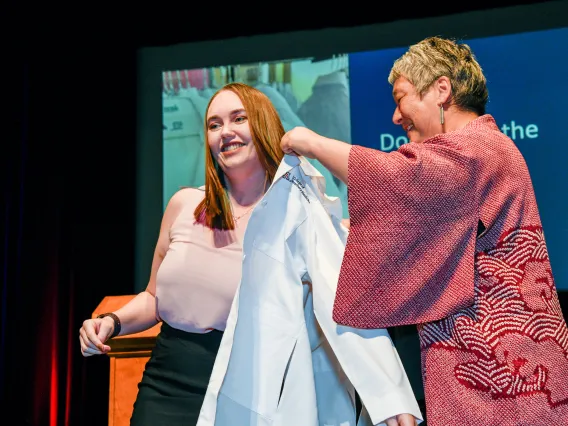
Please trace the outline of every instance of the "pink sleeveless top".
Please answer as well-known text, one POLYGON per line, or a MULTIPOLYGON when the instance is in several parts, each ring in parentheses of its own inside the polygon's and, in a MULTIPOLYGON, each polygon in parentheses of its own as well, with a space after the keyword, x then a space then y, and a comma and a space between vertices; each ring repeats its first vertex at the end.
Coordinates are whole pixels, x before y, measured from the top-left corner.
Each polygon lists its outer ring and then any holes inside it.
POLYGON ((175 328, 189 332, 204 333, 214 329, 224 331, 232 302, 241 277, 242 249, 242 241, 250 213, 238 220, 235 231, 225 231, 213 230, 195 222, 194 210, 205 195, 203 188, 187 188, 185 203, 170 229, 170 246, 157 272, 156 283, 157 313, 159 318, 175 328))

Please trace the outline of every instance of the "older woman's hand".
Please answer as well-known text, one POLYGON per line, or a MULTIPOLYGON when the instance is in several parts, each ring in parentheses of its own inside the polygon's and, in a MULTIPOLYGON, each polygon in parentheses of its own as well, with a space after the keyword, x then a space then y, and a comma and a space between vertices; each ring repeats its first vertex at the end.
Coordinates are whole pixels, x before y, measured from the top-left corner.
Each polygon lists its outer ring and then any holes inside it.
POLYGON ((316 158, 316 154, 317 146, 323 137, 309 129, 304 127, 296 127, 285 133, 281 140, 281 149, 287 154, 301 155, 310 158, 316 158))

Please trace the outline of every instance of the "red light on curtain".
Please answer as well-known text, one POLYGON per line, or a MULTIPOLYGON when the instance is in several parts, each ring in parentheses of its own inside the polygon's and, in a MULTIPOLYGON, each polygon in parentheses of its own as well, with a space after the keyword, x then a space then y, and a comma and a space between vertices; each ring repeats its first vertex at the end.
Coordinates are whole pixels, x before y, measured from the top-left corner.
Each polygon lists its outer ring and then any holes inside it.
POLYGON ((65 401, 65 426, 68 426, 70 422, 71 404, 72 369, 73 365, 72 361, 73 359, 73 351, 78 350, 76 344, 77 344, 76 333, 74 333, 73 323, 74 313, 74 280, 72 274, 69 284, 69 303, 67 339, 67 365, 66 378, 65 401))
POLYGON ((50 399, 49 410, 50 418, 49 422, 50 426, 57 426, 58 402, 58 367, 57 334, 57 322, 53 320, 51 334, 52 338, 51 357, 51 366, 50 389, 50 399))
POLYGON ((58 344, 59 340, 58 325, 58 309, 59 283, 58 250, 53 250, 54 255, 51 264, 51 269, 49 291, 49 296, 52 302, 47 306, 51 305, 50 320, 51 329, 49 333, 51 337, 50 342, 51 347, 50 390, 49 413, 49 422, 50 426, 57 426, 58 408, 58 377, 59 373, 58 364, 58 344))
POLYGON ((44 424, 48 421, 49 426, 57 426, 59 397, 58 399, 59 367, 58 353, 59 337, 58 329, 59 321, 58 308, 59 282, 58 251, 54 243, 50 252, 49 269, 43 294, 41 307, 43 311, 40 316, 41 320, 39 325, 37 338, 38 342, 37 348, 44 348, 38 352, 35 364, 35 373, 33 413, 34 425, 44 424))

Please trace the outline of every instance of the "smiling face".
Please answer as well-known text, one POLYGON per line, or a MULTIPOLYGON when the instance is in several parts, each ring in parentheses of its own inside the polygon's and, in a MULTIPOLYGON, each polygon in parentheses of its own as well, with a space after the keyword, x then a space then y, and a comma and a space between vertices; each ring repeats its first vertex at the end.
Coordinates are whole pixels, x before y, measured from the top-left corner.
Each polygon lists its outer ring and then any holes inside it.
POLYGON ((213 157, 226 175, 243 172, 249 173, 254 171, 258 168, 262 169, 252 137, 247 114, 242 102, 237 94, 228 90, 221 90, 211 102, 207 114, 207 141, 213 157))
POLYGON ((398 125, 401 125, 407 134, 408 139, 412 142, 423 142, 424 140, 443 132, 442 126, 440 122, 440 108, 441 98, 437 87, 437 83, 432 84, 422 98, 412 83, 404 77, 399 77, 395 82, 393 86, 393 96, 396 106, 393 116, 393 122, 398 125))

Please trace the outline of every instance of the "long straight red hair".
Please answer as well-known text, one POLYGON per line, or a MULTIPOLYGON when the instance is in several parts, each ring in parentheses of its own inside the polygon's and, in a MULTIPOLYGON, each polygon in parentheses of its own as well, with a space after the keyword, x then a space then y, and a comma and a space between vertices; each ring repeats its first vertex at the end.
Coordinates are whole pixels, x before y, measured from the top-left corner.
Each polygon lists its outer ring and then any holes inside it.
MULTIPOLYGON (((279 116, 274 106, 268 97, 261 91, 251 86, 236 82, 227 84, 220 89, 211 97, 206 110, 208 112, 212 101, 221 91, 230 91, 236 94, 242 102, 247 115, 253 142, 259 159, 266 173, 268 184, 272 181, 284 154, 280 147, 280 143, 285 131, 279 116)), ((234 229, 235 225, 229 200, 226 191, 225 175, 213 156, 210 149, 205 149, 205 156, 205 197, 194 210, 194 216, 197 221, 213 229, 230 230, 234 229)), ((208 148, 208 138, 207 115, 206 113, 205 126, 206 144, 208 148)))

